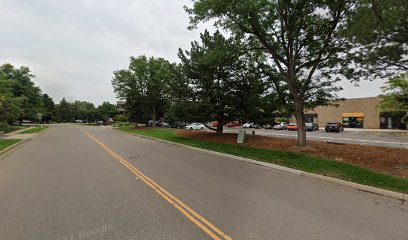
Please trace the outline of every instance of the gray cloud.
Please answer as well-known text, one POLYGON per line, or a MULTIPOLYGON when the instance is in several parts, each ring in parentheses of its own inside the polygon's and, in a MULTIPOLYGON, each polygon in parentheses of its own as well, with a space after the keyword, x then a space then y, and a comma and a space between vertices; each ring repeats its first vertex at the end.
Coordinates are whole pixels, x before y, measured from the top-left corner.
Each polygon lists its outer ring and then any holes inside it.
MULTIPOLYGON (((206 27, 211 28, 209 24, 201 26, 197 31, 187 31, 188 17, 181 7, 190 4, 190 0, 180 0, 176 1, 162 0, 147 1, 143 0, 88 0, 66 1, 44 0, 1 0, 0 15, 0 63, 9 62, 16 65, 26 65, 30 67, 36 76, 35 82, 58 102, 63 96, 70 100, 79 99, 86 100, 99 104, 104 101, 115 102, 115 97, 110 83, 113 70, 120 69, 126 67, 130 56, 146 55, 163 57, 173 61, 178 61, 176 53, 179 46, 187 50, 192 40, 199 38, 199 31, 206 27)), ((357 91, 348 83, 343 84, 346 90, 340 94, 345 97, 373 96, 379 94, 379 86, 383 83, 379 82, 366 84, 357 91)))

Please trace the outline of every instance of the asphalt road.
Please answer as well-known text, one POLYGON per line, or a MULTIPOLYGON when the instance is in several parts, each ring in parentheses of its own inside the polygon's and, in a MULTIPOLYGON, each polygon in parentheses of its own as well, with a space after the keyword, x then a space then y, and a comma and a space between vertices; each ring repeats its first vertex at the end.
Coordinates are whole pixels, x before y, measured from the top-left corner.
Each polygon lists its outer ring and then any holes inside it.
POLYGON ((75 126, 56 126, 33 139, 0 161, 0 239, 65 239, 113 239, 117 240, 140 239, 266 239, 326 239, 395 239, 407 240, 408 206, 395 200, 351 189, 266 169, 231 159, 219 157, 131 135, 102 127, 82 127, 84 131, 75 126), (224 232, 229 238, 217 233, 217 229, 224 232))
MULTIPOLYGON (((326 133, 324 129, 320 129, 316 131, 307 131, 307 139, 318 141, 329 141, 342 143, 355 144, 366 145, 381 146, 403 148, 408 148, 408 131, 389 131, 385 130, 381 131, 357 130, 353 129, 354 131, 347 129, 344 131, 339 133, 335 132, 327 132, 326 133)), ((254 131, 257 135, 273 137, 284 138, 290 138, 297 139, 297 131, 280 130, 266 129, 256 129, 230 128, 226 127, 223 132, 230 132, 235 133, 242 129, 248 132, 254 131)))

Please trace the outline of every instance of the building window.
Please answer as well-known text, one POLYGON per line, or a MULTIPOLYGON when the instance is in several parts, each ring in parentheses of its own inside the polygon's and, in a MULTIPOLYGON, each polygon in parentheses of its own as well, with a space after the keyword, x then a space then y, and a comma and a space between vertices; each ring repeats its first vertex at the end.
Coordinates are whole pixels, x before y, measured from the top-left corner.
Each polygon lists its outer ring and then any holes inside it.
POLYGON ((343 118, 342 117, 343 123, 343 124, 345 127, 356 128, 363 128, 364 126, 364 114, 359 112, 354 112, 352 113, 344 113, 342 114, 343 118))
POLYGON ((380 128, 385 129, 406 129, 407 127, 403 120, 406 113, 404 112, 383 112, 381 113, 380 114, 380 128))
POLYGON ((309 113, 304 115, 305 121, 307 123, 318 123, 318 114, 314 113, 309 113))

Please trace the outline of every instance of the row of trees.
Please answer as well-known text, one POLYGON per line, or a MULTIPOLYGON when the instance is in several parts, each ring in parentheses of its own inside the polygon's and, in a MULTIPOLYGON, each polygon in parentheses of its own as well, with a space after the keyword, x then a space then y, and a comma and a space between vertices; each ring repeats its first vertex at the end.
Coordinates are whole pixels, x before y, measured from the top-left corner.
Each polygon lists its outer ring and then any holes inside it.
POLYGON ((201 42, 192 42, 190 50, 178 50, 181 63, 177 64, 160 58, 132 57, 128 68, 114 72, 112 83, 117 97, 128 100, 128 108, 134 120, 163 116, 168 119, 176 119, 205 122, 215 120, 219 122, 217 132, 222 134, 222 124, 235 119, 257 120, 270 119, 277 112, 294 113, 299 128, 298 135, 298 144, 303 147, 307 141, 304 126, 304 110, 328 104, 339 98, 336 93, 341 89, 337 82, 345 78, 355 82, 365 79, 372 79, 376 77, 389 77, 408 70, 407 63, 408 1, 402 0, 301 0, 291 1, 269 0, 193 0, 192 8, 185 8, 191 19, 190 28, 194 28, 201 22, 214 21, 216 27, 224 29, 230 37, 226 38, 218 31, 212 35, 206 31, 201 36, 201 42))
POLYGON ((28 67, 15 68, 12 64, 5 64, 0 66, 0 122, 8 122, 10 123, 16 120, 29 119, 35 119, 37 113, 42 112, 45 116, 48 112, 48 105, 52 101, 46 94, 42 94, 40 88, 35 85, 32 80, 33 76, 28 67))
MULTIPOLYGON (((207 31, 201 34, 201 42, 193 42, 190 50, 184 51, 180 48, 179 55, 181 64, 171 63, 165 59, 143 56, 131 57, 129 68, 115 71, 112 82, 115 92, 119 98, 127 99, 127 109, 132 120, 142 122, 152 119, 163 118, 168 122, 187 121, 197 121, 201 122, 218 121, 217 132, 222 134, 223 124, 240 119, 251 120, 258 122, 272 118, 276 109, 278 109, 278 99, 273 98, 278 95, 271 94, 274 88, 273 83, 275 76, 270 76, 261 71, 260 66, 265 59, 260 55, 254 54, 247 49, 237 38, 226 38, 218 31, 212 35, 207 31)), ((286 101, 279 98, 281 105, 286 101)))
POLYGON ((60 103, 55 106, 54 115, 54 120, 58 122, 73 122, 76 120, 80 120, 85 121, 91 123, 97 121, 106 121, 110 118, 113 118, 117 116, 117 111, 116 106, 108 102, 103 103, 97 107, 94 106, 94 104, 86 101, 79 101, 79 100, 72 102, 67 102, 64 97, 60 102, 60 103))
POLYGON ((117 114, 115 105, 105 102, 96 108, 92 103, 84 101, 76 101, 72 103, 67 102, 64 97, 59 104, 55 104, 53 100, 47 94, 43 94, 40 88, 34 84, 32 80, 34 76, 28 67, 23 67, 17 68, 10 64, 4 64, 0 66, 0 123, 2 122, 10 124, 24 120, 48 122, 50 121, 59 122, 72 122, 77 119, 90 121, 105 120, 113 117, 117 114))

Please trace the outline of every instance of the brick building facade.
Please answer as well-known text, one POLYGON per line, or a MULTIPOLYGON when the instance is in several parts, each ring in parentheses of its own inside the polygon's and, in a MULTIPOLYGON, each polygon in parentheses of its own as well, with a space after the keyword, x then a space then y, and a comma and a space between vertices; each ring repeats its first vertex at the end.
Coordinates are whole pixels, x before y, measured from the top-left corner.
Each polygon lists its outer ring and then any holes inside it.
POLYGON ((365 98, 358 98, 335 102, 335 106, 328 106, 318 107, 313 110, 305 111, 305 120, 308 122, 314 122, 323 127, 328 122, 341 122, 345 127, 377 129, 381 128, 396 129, 406 129, 406 124, 402 123, 402 119, 406 113, 400 112, 381 112, 379 106, 380 101, 379 97, 369 97, 365 98))

